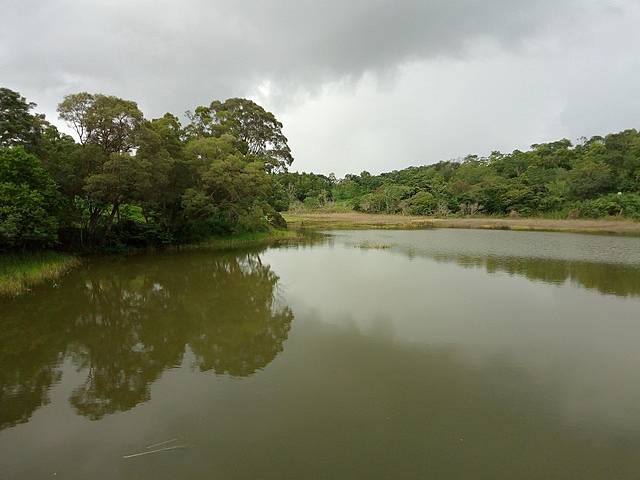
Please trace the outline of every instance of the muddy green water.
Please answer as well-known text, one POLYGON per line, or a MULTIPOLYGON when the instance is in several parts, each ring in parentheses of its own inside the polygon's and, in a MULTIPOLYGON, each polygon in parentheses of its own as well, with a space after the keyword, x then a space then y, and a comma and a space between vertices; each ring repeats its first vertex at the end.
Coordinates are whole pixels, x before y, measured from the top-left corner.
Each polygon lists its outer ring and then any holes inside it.
POLYGON ((93 260, 55 285, 46 285, 17 300, 0 300, 0 479, 394 479, 640 479, 640 239, 568 234, 459 230, 339 232, 317 243, 225 252, 189 252, 93 260), (125 458, 163 448, 173 449, 125 458))

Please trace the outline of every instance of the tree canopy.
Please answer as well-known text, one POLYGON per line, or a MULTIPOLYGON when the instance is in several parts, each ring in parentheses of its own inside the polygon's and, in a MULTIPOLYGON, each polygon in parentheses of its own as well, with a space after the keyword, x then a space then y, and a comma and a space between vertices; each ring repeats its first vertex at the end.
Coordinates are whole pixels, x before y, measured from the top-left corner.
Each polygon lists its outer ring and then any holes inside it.
POLYGON ((159 118, 146 120, 134 101, 96 93, 82 92, 65 96, 58 107, 59 116, 75 132, 77 140, 60 132, 40 115, 30 113, 35 106, 18 93, 5 88, 0 91, 0 249, 49 245, 58 241, 69 247, 113 248, 192 241, 211 235, 260 230, 285 223, 279 213, 289 205, 274 174, 285 171, 293 159, 280 123, 273 114, 251 101, 237 98, 211 102, 210 107, 197 107, 184 127, 178 117, 168 113, 159 118))
POLYGON ((239 98, 232 98, 223 102, 213 101, 208 107, 202 106, 196 108, 194 112, 189 114, 192 123, 187 127, 187 132, 191 135, 197 137, 209 136, 218 137, 229 135, 235 139, 238 148, 243 154, 256 157, 262 161, 269 172, 274 171, 278 172, 286 171, 287 167, 291 165, 293 158, 285 136, 282 132, 283 125, 277 120, 273 114, 264 110, 261 106, 250 100, 239 98))
POLYGON ((112 96, 82 92, 77 94, 67 95, 57 108, 60 118, 64 120, 75 130, 81 144, 93 143, 99 145, 108 153, 123 152, 129 152, 135 145, 135 134, 143 116, 136 103, 112 96))

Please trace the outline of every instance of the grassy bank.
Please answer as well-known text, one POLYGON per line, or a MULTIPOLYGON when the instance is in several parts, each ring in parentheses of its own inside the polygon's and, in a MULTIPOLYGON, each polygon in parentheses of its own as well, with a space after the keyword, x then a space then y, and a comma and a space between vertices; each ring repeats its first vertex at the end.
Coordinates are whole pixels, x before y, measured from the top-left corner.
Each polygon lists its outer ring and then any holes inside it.
POLYGON ((79 260, 75 256, 52 252, 38 252, 36 253, 12 254, 0 255, 0 296, 14 296, 22 294, 34 286, 49 281, 54 281, 79 264, 79 260))
MULTIPOLYGON (((76 256, 47 251, 18 254, 0 254, 0 296, 16 296, 28 291, 33 287, 39 284, 56 280, 80 263, 76 256)), ((225 237, 214 237, 200 243, 174 247, 178 249, 198 249, 221 250, 257 246, 300 239, 303 235, 299 232, 292 230, 274 230, 266 232, 248 233, 225 237)))
POLYGON ((247 233, 223 237, 213 237, 201 242, 193 244, 178 246, 177 248, 181 250, 188 249, 201 249, 222 250, 263 245, 299 239, 303 236, 301 233, 295 230, 283 230, 273 229, 266 232, 247 233))
POLYGON ((421 216, 374 214, 367 214, 355 212, 343 213, 295 213, 287 212, 284 216, 291 229, 308 229, 312 230, 329 229, 366 229, 370 228, 393 229, 446 228, 491 229, 533 231, 550 231, 584 233, 619 234, 640 236, 640 222, 616 218, 588 220, 584 219, 509 218, 482 217, 462 218, 437 218, 421 216))

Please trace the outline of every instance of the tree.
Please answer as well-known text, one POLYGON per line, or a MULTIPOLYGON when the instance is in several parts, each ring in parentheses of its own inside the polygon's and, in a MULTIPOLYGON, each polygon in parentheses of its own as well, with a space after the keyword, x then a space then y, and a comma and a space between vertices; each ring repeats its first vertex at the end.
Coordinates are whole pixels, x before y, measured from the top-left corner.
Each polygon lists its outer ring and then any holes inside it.
POLYGON ((568 174, 570 190, 573 197, 579 199, 585 199, 605 192, 611 187, 611 170, 606 164, 598 160, 584 159, 577 164, 568 174))
POLYGON ((492 159, 492 163, 498 174, 507 178, 513 178, 522 175, 532 160, 529 153, 516 150, 512 154, 504 155, 495 155, 492 159))
POLYGON ((282 224, 282 220, 278 213, 282 204, 282 194, 272 176, 268 174, 264 164, 257 156, 245 154, 238 150, 234 137, 226 133, 220 137, 209 137, 192 139, 185 147, 185 158, 193 171, 194 185, 186 190, 182 198, 182 203, 187 217, 201 225, 206 224, 210 233, 225 233, 266 229, 268 222, 282 224))
POLYGON ((64 185, 75 211, 73 217, 78 218, 81 226, 80 236, 84 238, 83 231, 87 229, 90 241, 97 241, 97 229, 102 222, 109 232, 123 203, 143 197, 140 193, 149 183, 143 162, 138 162, 128 153, 136 146, 139 129, 144 117, 135 102, 111 96, 82 92, 66 96, 57 108, 60 118, 66 121, 76 132, 81 148, 69 157, 72 168, 64 185))
POLYGON ((136 103, 113 96, 82 92, 77 94, 67 95, 59 105, 58 110, 60 118, 66 121, 75 131, 81 144, 93 143, 99 145, 108 153, 129 152, 135 145, 135 133, 143 118, 142 112, 138 108, 136 103))
POLYGON ((58 223, 55 213, 57 205, 57 193, 55 184, 36 157, 26 152, 23 147, 6 147, 0 149, 0 249, 49 246, 56 242, 58 223))
POLYGON ((89 176, 84 187, 88 198, 98 204, 104 205, 111 209, 106 221, 106 227, 108 232, 110 231, 115 217, 119 214, 121 206, 126 203, 133 203, 138 202, 143 198, 143 194, 150 188, 150 182, 149 165, 145 162, 126 153, 112 153, 108 161, 103 164, 101 172, 89 176))
POLYGON ((74 160, 79 149, 79 147, 71 136, 60 132, 54 125, 48 125, 41 133, 38 143, 37 155, 44 167, 56 183, 61 192, 67 196, 71 196, 78 191, 78 186, 77 182, 78 172, 76 163, 74 160))
POLYGON ((409 213, 413 215, 429 215, 435 212, 438 204, 437 200, 430 192, 424 191, 419 191, 407 200, 407 208, 409 213))
POLYGON ((29 102, 17 92, 11 90, 7 88, 0 88, 0 147, 4 147, 18 145, 24 146, 27 150, 33 150, 37 142, 37 139, 41 129, 46 123, 43 115, 33 115, 29 112, 37 105, 35 103, 29 102))
POLYGON ((136 158, 146 163, 149 169, 149 180, 148 187, 142 193, 140 205, 148 222, 152 221, 159 225, 162 229, 175 232, 181 228, 184 222, 181 201, 181 197, 185 190, 193 185, 195 176, 185 159, 184 144, 182 140, 182 128, 177 117, 167 113, 163 117, 143 122, 140 127, 138 133, 136 158))
POLYGON ((323 199, 327 201, 332 200, 332 191, 333 183, 330 176, 329 177, 322 175, 311 173, 286 172, 278 176, 278 181, 289 194, 292 201, 298 201, 303 202, 307 198, 312 197, 316 199, 323 199))
POLYGON ((630 129, 619 133, 607 135, 601 143, 604 149, 600 158, 611 168, 612 180, 616 191, 636 191, 640 190, 640 132, 634 129, 630 129))
POLYGON ((270 172, 286 171, 287 167, 292 163, 293 159, 287 139, 282 132, 282 125, 271 112, 264 110, 261 106, 250 100, 239 98, 232 98, 223 102, 213 101, 209 107, 199 106, 190 116, 191 123, 187 128, 187 132, 191 137, 222 136, 226 134, 234 137, 238 143, 238 149, 244 154, 258 157, 265 165, 266 170, 270 172))
POLYGON ((247 162, 241 155, 234 155, 213 163, 203 175, 200 184, 195 188, 187 190, 183 198, 186 211, 191 218, 214 221, 218 226, 220 233, 237 233, 243 231, 251 231, 262 230, 267 227, 268 215, 271 209, 267 201, 269 190, 269 181, 262 164, 258 162, 247 162))
POLYGON ((361 211, 372 213, 397 213, 402 210, 403 201, 412 195, 415 190, 410 187, 401 185, 387 184, 377 188, 375 192, 365 195, 360 200, 358 206, 361 211))

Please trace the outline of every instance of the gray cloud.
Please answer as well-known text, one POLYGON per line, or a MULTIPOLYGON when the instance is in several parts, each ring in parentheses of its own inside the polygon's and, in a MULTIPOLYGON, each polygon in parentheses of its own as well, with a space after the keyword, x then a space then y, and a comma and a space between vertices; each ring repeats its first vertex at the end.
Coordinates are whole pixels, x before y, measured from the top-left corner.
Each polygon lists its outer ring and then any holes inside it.
POLYGON ((166 108, 180 109, 209 99, 243 93, 261 79, 269 78, 287 88, 313 87, 342 76, 358 77, 364 71, 389 69, 404 61, 439 55, 461 55, 478 37, 490 38, 506 46, 514 46, 558 17, 576 9, 576 0, 457 0, 366 0, 274 0, 217 1, 201 0, 179 2, 163 0, 109 1, 50 0, 46 2, 29 0, 2 0, 4 17, 0 40, 4 48, 0 57, 3 81, 26 86, 30 90, 55 89, 59 91, 100 88, 137 95, 155 114, 166 108))
POLYGON ((638 9, 635 0, 244 0, 232 1, 192 0, 81 1, 77 0, 0 0, 0 84, 21 91, 55 119, 55 106, 64 94, 84 90, 115 94, 138 101, 148 117, 169 111, 180 113, 212 99, 253 93, 294 125, 286 125, 301 166, 326 171, 358 170, 373 162, 374 170, 441 159, 435 155, 462 155, 477 148, 490 150, 489 140, 504 146, 540 140, 554 126, 557 131, 592 130, 638 117, 638 101, 631 101, 626 109, 615 106, 603 118, 586 120, 600 104, 594 85, 617 91, 600 93, 618 104, 638 71, 629 51, 637 42, 638 9), (483 143, 477 132, 485 132, 489 98, 502 116, 488 115, 494 123, 483 143), (390 149, 379 140, 391 136, 402 148, 390 149), (611 56, 610 71, 602 71, 602 51, 611 56), (424 134, 433 131, 432 147, 424 147, 424 134), (383 116, 393 119, 393 125, 380 123, 383 116), (266 95, 260 85, 270 85, 272 94, 266 95), (579 77, 586 70, 596 79, 579 77), (570 122, 576 129, 564 128, 570 122))

